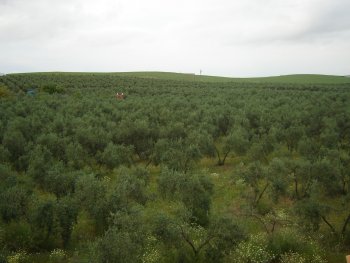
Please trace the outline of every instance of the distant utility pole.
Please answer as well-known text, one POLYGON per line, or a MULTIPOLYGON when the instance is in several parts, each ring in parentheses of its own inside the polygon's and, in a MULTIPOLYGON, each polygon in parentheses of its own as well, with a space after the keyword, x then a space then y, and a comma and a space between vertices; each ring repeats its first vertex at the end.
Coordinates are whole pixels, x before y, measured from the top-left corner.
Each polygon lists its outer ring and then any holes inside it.
POLYGON ((202 75, 202 70, 200 68, 200 75, 202 75))

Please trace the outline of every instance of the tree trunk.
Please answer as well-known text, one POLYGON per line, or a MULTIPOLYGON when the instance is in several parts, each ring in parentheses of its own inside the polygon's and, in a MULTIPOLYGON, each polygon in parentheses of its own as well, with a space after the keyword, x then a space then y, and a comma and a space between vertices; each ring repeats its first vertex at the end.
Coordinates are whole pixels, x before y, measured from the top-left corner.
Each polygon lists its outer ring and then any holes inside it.
POLYGON ((264 188, 258 197, 255 201, 254 204, 255 202, 254 206, 256 206, 259 202, 263 196, 263 195, 267 189, 269 185, 269 183, 266 183, 265 187, 264 188))
POLYGON ((294 177, 295 189, 295 195, 297 200, 300 200, 299 192, 298 187, 298 181, 296 177, 295 173, 293 173, 294 177))
POLYGON ((350 213, 344 223, 341 233, 342 238, 343 237, 346 231, 347 225, 349 224, 350 220, 350 213))
POLYGON ((225 161, 227 157, 230 152, 229 150, 228 152, 226 152, 222 161, 222 164, 220 165, 224 165, 225 161))
POLYGON ((322 220, 329 226, 333 234, 336 234, 336 230, 335 229, 324 216, 321 216, 322 220))
POLYGON ((218 159, 217 164, 218 165, 220 166, 223 165, 223 161, 221 160, 220 153, 217 147, 214 146, 215 150, 217 154, 218 159))

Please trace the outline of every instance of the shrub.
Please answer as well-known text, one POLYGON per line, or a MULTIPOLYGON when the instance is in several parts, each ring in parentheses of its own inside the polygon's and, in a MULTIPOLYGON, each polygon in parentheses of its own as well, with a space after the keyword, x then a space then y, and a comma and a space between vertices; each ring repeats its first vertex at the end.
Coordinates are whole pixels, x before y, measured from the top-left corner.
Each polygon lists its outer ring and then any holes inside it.
POLYGON ((272 237, 270 241, 269 247, 272 252, 281 260, 292 260, 289 262, 309 262, 307 263, 316 262, 324 262, 323 254, 320 247, 310 238, 302 235, 296 231, 292 229, 287 228, 275 233, 272 237), (304 260, 306 261, 299 261, 304 260))
POLYGON ((51 252, 49 257, 50 261, 48 262, 53 263, 61 263, 66 262, 67 257, 65 251, 61 249, 56 249, 51 252))
POLYGON ((32 234, 30 226, 27 222, 19 221, 21 222, 12 222, 8 224, 7 225, 4 232, 4 242, 9 250, 13 251, 17 251, 30 248, 32 245, 32 234))
POLYGON ((65 89, 61 86, 54 84, 47 84, 45 85, 44 85, 40 88, 41 90, 50 94, 59 93, 64 93, 65 91, 65 89))
POLYGON ((1 84, 0 85, 0 98, 3 98, 10 97, 12 93, 11 92, 7 87, 1 84))
POLYGON ((27 253, 24 251, 19 251, 14 254, 7 257, 7 262, 10 263, 29 263, 29 259, 27 253))
POLYGON ((267 234, 259 233, 261 234, 253 235, 246 241, 241 242, 238 246, 236 250, 235 250, 226 258, 226 262, 245 263, 252 263, 250 262, 259 263, 268 263, 272 261, 276 256, 269 250, 268 245, 268 238, 267 234))
POLYGON ((295 252, 289 252, 282 255, 281 256, 280 262, 283 263, 326 263, 327 261, 319 255, 314 255, 310 258, 305 257, 304 255, 300 255, 299 253, 295 252))
POLYGON ((289 252, 289 253, 282 254, 280 262, 283 263, 306 263, 306 262, 305 258, 298 253, 293 252, 289 252))
POLYGON ((112 169, 120 166, 121 165, 128 165, 128 166, 132 164, 132 160, 133 148, 130 146, 118 145, 112 144, 114 143, 109 143, 102 153, 98 154, 98 158, 99 158, 101 163, 106 165, 108 168, 112 169))

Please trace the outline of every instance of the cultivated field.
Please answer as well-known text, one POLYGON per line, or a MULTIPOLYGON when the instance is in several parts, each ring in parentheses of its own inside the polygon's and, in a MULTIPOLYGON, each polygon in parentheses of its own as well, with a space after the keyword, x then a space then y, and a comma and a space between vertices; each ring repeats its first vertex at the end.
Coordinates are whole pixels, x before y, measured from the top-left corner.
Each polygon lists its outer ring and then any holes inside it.
POLYGON ((312 75, 295 75, 260 78, 227 78, 174 73, 152 72, 117 73, 65 73, 55 72, 0 75, 0 262, 239 262, 283 263, 304 262, 343 262, 350 246, 350 78, 338 76, 312 75), (116 99, 116 92, 124 92, 124 99, 116 99))

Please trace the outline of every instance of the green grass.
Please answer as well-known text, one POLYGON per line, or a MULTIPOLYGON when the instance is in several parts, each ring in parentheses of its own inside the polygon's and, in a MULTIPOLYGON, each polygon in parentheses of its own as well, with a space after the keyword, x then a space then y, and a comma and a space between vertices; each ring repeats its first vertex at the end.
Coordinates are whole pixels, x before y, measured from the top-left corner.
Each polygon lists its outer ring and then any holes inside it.
POLYGON ((263 77, 251 78, 234 78, 214 76, 210 76, 189 74, 180 73, 162 72, 124 72, 122 73, 114 73, 123 76, 135 77, 146 78, 163 79, 176 80, 191 81, 214 82, 243 82, 266 83, 283 83, 316 84, 333 84, 350 83, 350 77, 339 76, 329 75, 305 74, 288 75, 280 76, 263 77))
MULTIPOLYGON (((238 82, 261 83, 271 83, 290 84, 294 83, 299 84, 350 84, 350 77, 330 75, 310 74, 300 74, 264 77, 240 78, 235 78, 215 76, 197 75, 189 73, 157 72, 150 72, 147 71, 143 72, 108 72, 104 73, 100 72, 48 72, 28 73, 24 73, 26 74, 59 75, 59 74, 70 75, 83 75, 87 74, 102 75, 114 75, 126 77, 131 77, 153 79, 171 80, 184 81, 207 82, 238 82)), ((23 74, 23 73, 15 73, 18 74, 23 74)))
POLYGON ((245 79, 247 80, 255 82, 260 82, 281 83, 289 83, 310 84, 343 84, 350 83, 350 77, 340 76, 328 75, 306 74, 298 74, 294 75, 290 75, 278 76, 271 77, 257 78, 245 79))

